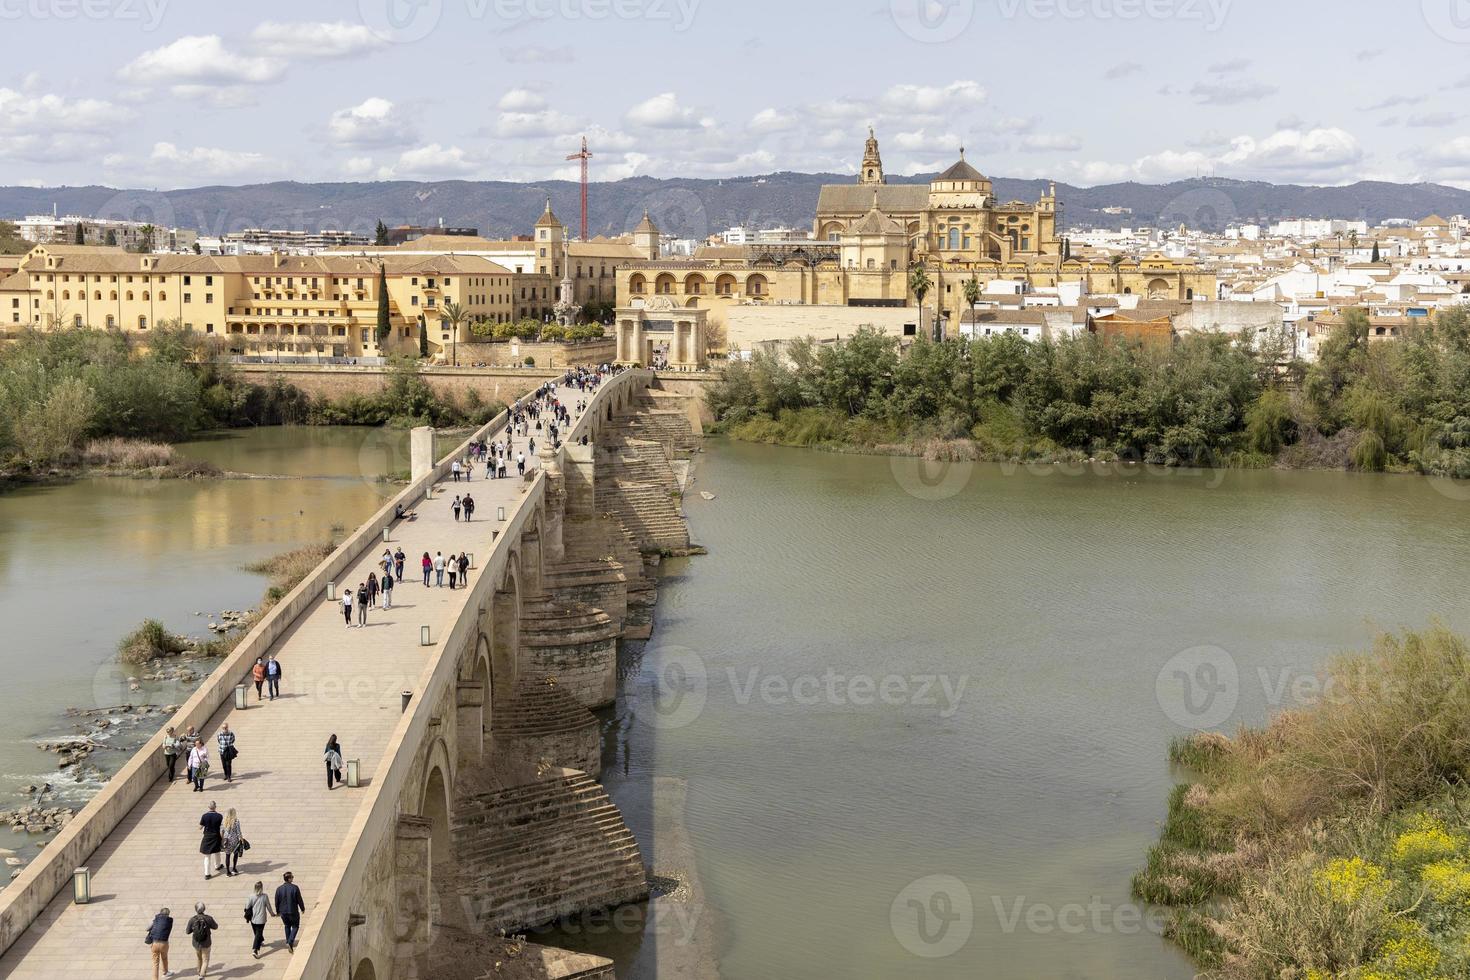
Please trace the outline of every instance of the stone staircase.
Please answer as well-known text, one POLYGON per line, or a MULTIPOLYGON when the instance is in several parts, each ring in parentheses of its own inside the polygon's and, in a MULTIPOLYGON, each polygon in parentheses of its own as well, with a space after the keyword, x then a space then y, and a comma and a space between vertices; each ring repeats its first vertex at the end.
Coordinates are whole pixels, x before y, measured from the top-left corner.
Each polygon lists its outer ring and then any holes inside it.
POLYGON ((656 483, 632 482, 618 479, 609 472, 605 478, 599 471, 596 489, 596 506, 599 511, 613 515, 624 528, 641 552, 681 551, 689 547, 688 529, 680 512, 680 504, 667 487, 656 483))
POLYGON ((579 912, 647 899, 648 887, 640 849, 619 812, 599 783, 585 773, 563 769, 559 775, 540 782, 461 799, 452 829, 457 848, 459 889, 473 911, 475 924, 486 933, 519 931, 579 912))
POLYGON ((687 414, 682 410, 663 407, 652 399, 635 399, 632 403, 632 414, 624 414, 614 418, 607 430, 614 442, 619 438, 659 442, 664 446, 670 458, 685 458, 699 447, 699 441, 687 414))
POLYGON ((523 682, 513 694, 491 701, 490 731, 497 760, 507 784, 529 783, 545 777, 546 766, 584 771, 595 777, 601 772, 600 727, 598 719, 561 685, 523 682))
POLYGON ((657 587, 655 575, 631 537, 618 520, 609 514, 600 513, 595 519, 569 519, 564 529, 564 539, 567 543, 565 561, 571 563, 613 562, 620 565, 625 581, 624 597, 623 638, 635 640, 650 638, 657 587))

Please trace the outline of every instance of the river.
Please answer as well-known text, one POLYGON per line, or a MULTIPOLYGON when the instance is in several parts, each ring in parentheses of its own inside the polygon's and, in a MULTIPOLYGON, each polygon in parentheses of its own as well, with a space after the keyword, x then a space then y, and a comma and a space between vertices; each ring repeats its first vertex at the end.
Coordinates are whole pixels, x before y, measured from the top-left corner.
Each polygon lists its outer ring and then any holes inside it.
POLYGON ((1197 726, 1229 731, 1315 697, 1315 667, 1336 652, 1364 647, 1378 629, 1426 626, 1435 616, 1462 632, 1470 627, 1470 503, 1419 478, 1318 472, 1150 472, 1138 467, 1063 472, 977 465, 919 481, 913 463, 713 441, 698 462, 696 492, 685 496, 692 538, 711 553, 670 567, 660 595, 654 639, 631 671, 606 756, 606 781, 656 867, 667 859, 698 876, 694 905, 630 935, 593 927, 559 939, 615 957, 623 980, 669 976, 672 964, 712 956, 725 980, 779 977, 1188 979, 1195 971, 1130 897, 1129 882, 1155 838, 1174 777, 1165 758, 1169 741, 1197 726), (670 781, 688 799, 684 814, 659 813, 670 781), (1180 672, 1203 687, 1184 692, 1180 672), (680 945, 710 949, 682 957, 680 945))
MULTIPOLYGON (((614 956, 622 980, 719 974, 729 980, 832 977, 1188 979, 1194 970, 1130 901, 1129 880, 1155 836, 1172 781, 1166 746, 1196 723, 1227 731, 1313 697, 1313 668, 1334 652, 1365 646, 1377 629, 1425 625, 1434 618, 1470 630, 1470 503, 1419 478, 1334 473, 1086 471, 963 466, 937 481, 918 479, 913 463, 712 441, 699 460, 694 490, 685 499, 693 537, 710 555, 666 564, 654 641, 629 655, 620 706, 606 716, 605 780, 655 867, 694 884, 680 915, 540 937, 614 956), (1205 685, 1203 698, 1178 690, 1181 675, 1205 685)), ((228 470, 293 478, 184 481, 89 479, 0 495, 0 619, 7 627, 9 669, 0 721, 0 807, 14 803, 16 786, 45 779, 69 791, 34 739, 69 730, 63 711, 131 700, 113 654, 117 639, 148 615, 198 636, 211 613, 253 605, 265 584, 241 565, 359 524, 392 490, 377 477, 406 468, 406 433, 285 427, 230 434, 179 447, 228 470)), ((172 704, 183 692, 145 684, 144 699, 172 704)))

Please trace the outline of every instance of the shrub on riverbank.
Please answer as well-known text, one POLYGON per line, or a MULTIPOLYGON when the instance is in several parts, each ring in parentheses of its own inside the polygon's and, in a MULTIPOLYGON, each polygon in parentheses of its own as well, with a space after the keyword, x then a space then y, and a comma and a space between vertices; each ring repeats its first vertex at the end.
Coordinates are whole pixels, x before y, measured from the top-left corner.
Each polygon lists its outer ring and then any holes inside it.
POLYGON ((168 631, 159 620, 147 619, 136 629, 121 640, 118 647, 119 660, 130 665, 143 665, 155 659, 181 654, 189 649, 188 641, 168 631))
POLYGON ((838 343, 793 342, 781 353, 758 352, 748 361, 732 361, 705 395, 718 431, 763 442, 869 449, 877 445, 972 440, 979 459, 1112 458, 1169 465, 1325 465, 1364 470, 1413 469, 1437 475, 1470 476, 1470 310, 1455 307, 1391 343, 1370 343, 1363 311, 1352 311, 1321 346, 1316 363, 1279 366, 1276 350, 1249 337, 1192 334, 1161 346, 1091 335, 1031 343, 1011 333, 977 340, 918 341, 901 352, 898 340, 866 328, 838 343), (863 438, 875 428, 887 436, 863 438))
POLYGON ((267 559, 244 566, 246 571, 267 576, 269 583, 261 608, 262 612, 272 606, 298 585, 314 569, 334 551, 336 546, 334 542, 328 541, 322 544, 306 546, 279 554, 267 559))
POLYGON ((1232 739, 1209 733, 1175 743, 1171 760, 1192 767, 1198 782, 1174 789, 1160 839, 1132 884, 1137 897, 1173 910, 1172 936, 1205 965, 1227 978, 1372 976, 1391 977, 1464 976, 1470 968, 1470 948, 1462 939, 1470 927, 1470 651, 1464 640, 1439 627, 1424 632, 1381 637, 1371 652, 1337 658, 1324 672, 1321 704, 1277 716, 1262 730, 1243 729, 1232 739))

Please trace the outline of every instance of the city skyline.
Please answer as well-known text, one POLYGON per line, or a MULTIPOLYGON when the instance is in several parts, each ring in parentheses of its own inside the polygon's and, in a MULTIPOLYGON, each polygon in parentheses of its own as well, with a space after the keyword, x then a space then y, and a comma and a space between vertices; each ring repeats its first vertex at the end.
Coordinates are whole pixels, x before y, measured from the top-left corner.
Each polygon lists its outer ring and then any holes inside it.
POLYGON ((288 5, 270 0, 242 9, 190 9, 169 0, 3 0, 0 15, 20 43, 0 79, 0 184, 92 184, 158 188, 296 180, 575 179, 577 164, 563 160, 587 134, 597 182, 632 176, 735 176, 784 170, 854 173, 856 134, 876 126, 890 174, 934 172, 951 164, 962 147, 983 172, 1010 177, 1046 177, 1084 186, 1130 180, 1157 183, 1201 175, 1313 184, 1342 184, 1364 179, 1470 185, 1470 141, 1459 104, 1469 90, 1470 23, 1452 0, 1414 2, 1391 38, 1380 27, 1382 5, 1305 3, 1284 7, 1248 0, 882 0, 862 8, 684 0, 368 0, 288 5))

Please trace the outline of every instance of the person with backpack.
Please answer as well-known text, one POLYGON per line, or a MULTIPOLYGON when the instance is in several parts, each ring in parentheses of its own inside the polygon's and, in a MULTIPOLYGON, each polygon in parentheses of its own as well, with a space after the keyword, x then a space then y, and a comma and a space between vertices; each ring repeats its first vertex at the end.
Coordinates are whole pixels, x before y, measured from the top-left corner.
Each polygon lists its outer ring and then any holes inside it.
POLYGON ((167 977, 173 976, 168 963, 169 939, 173 925, 170 909, 164 906, 155 916, 151 923, 144 941, 149 944, 154 980, 159 980, 160 976, 167 977))
POLYGON ((332 734, 327 742, 324 755, 327 772, 327 783, 329 791, 333 788, 334 779, 338 782, 342 781, 343 758, 336 734, 332 734))
POLYGON ((214 918, 207 914, 205 904, 201 902, 195 905, 195 914, 186 924, 186 932, 191 938, 193 947, 196 953, 198 977, 204 978, 208 971, 212 942, 212 932, 220 927, 214 918))
POLYGON ((260 950, 264 943, 264 930, 270 916, 276 914, 263 890, 263 882, 257 881, 254 886, 254 890, 247 902, 244 911, 245 918, 253 930, 252 957, 258 959, 260 950))

